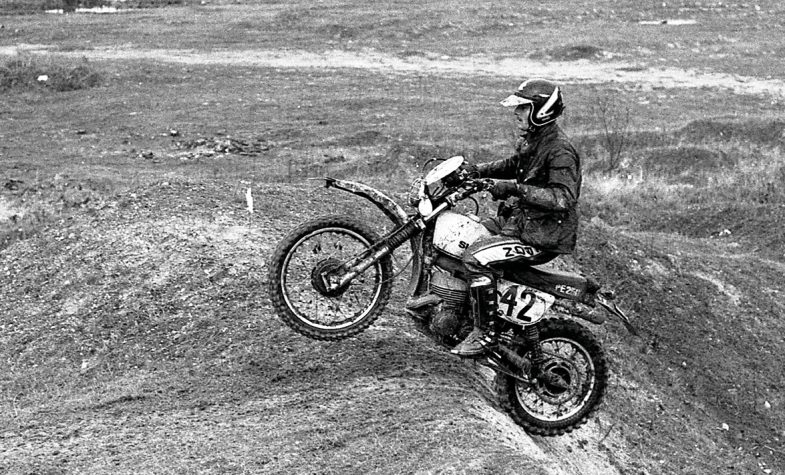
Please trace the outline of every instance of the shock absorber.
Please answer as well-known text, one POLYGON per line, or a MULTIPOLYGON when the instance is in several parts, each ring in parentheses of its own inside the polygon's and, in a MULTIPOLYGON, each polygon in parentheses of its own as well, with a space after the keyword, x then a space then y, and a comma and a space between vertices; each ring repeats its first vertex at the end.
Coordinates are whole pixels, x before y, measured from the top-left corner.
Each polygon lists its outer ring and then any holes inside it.
POLYGON ((525 328, 524 337, 526 344, 531 350, 531 357, 533 373, 539 372, 541 364, 544 362, 544 356, 543 354, 539 336, 539 331, 536 325, 530 325, 525 328))

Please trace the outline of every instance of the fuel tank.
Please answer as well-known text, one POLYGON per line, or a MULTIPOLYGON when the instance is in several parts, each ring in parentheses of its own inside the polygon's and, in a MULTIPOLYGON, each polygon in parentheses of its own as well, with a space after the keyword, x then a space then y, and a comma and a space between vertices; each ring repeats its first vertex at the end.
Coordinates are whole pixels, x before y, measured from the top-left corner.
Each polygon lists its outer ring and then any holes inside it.
POLYGON ((491 236, 491 234, 485 227, 480 224, 478 216, 469 216, 450 211, 446 211, 437 217, 434 233, 433 242, 435 247, 445 253, 456 258, 460 259, 465 249, 479 238, 491 236))

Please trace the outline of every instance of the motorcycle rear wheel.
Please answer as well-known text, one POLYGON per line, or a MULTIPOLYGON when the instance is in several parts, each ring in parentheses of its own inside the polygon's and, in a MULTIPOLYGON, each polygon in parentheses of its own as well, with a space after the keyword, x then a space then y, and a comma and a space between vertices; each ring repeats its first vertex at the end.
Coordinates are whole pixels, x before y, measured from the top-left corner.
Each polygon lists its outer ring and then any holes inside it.
POLYGON ((271 301, 275 310, 282 320, 294 330, 308 337, 319 340, 339 340, 358 334, 370 326, 387 304, 391 295, 393 270, 392 261, 389 255, 380 260, 356 277, 345 287, 335 290, 328 290, 321 281, 321 273, 339 269, 342 264, 367 251, 379 238, 375 232, 363 223, 355 219, 343 216, 327 216, 304 223, 294 230, 280 242, 273 254, 269 272, 269 288, 271 301))
POLYGON ((606 358, 601 345, 591 332, 576 322, 565 319, 546 319, 539 323, 540 342, 545 356, 544 371, 551 372, 561 384, 542 381, 527 383, 498 372, 495 379, 495 387, 501 406, 509 413, 513 420, 531 434, 545 436, 561 435, 583 425, 599 407, 607 387, 608 369, 606 358))

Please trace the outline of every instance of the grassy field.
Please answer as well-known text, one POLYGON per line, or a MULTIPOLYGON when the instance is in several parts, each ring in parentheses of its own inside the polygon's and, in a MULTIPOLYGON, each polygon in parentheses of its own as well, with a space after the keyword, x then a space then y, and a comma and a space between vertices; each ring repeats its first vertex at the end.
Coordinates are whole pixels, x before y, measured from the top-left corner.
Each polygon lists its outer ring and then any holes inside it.
POLYGON ((0 281, 0 471, 12 473, 663 473, 779 473, 785 470, 785 414, 782 385, 785 236, 780 226, 785 218, 785 123, 782 55, 785 8, 778 2, 553 2, 547 6, 498 2, 391 2, 383 8, 354 1, 294 2, 217 1, 161 8, 129 8, 115 15, 39 14, 42 2, 16 0, 0 5, 0 281), (513 141, 511 116, 496 103, 523 79, 495 68, 454 70, 475 60, 559 65, 570 71, 617 71, 564 80, 568 108, 562 123, 584 157, 583 218, 578 252, 564 264, 594 275, 616 289, 643 333, 637 340, 614 323, 594 328, 611 355, 613 379, 605 407, 587 427, 559 439, 528 438, 497 410, 484 373, 451 357, 418 334, 403 316, 399 292, 378 324, 359 337, 340 343, 316 344, 291 333, 272 314, 264 289, 268 254, 284 233, 306 218, 332 212, 357 213, 380 224, 379 216, 357 209, 361 202, 323 190, 309 179, 327 174, 368 182, 400 198, 424 159, 462 153, 479 162, 509 155, 513 141), (695 24, 641 25, 640 20, 695 19, 695 24), (680 82, 655 82, 665 69, 679 71, 680 82), (256 214, 243 211, 249 186, 256 200, 256 214), (285 66, 270 60, 274 55, 305 60, 285 66), (627 79, 637 71, 648 72, 638 83, 627 79), (616 154, 610 143, 621 138, 625 144, 616 154), (755 83, 775 92, 755 93, 755 83), (395 60, 407 68, 384 69, 395 60))

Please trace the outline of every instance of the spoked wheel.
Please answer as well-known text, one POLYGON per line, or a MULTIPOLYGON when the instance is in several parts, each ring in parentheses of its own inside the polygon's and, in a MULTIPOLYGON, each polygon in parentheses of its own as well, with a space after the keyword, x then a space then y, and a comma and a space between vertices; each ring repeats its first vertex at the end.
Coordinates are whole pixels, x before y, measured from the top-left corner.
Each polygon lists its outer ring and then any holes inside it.
POLYGON ((592 333, 576 322, 564 319, 548 319, 540 323, 540 340, 545 359, 540 376, 529 384, 498 372, 495 381, 496 391, 505 410, 529 433, 547 436, 560 435, 581 426, 599 406, 607 386, 608 372, 606 359, 601 346, 592 333))
POLYGON ((366 253, 379 238, 369 227, 353 219, 339 216, 329 216, 305 223, 290 233, 278 246, 273 255, 269 277, 271 301, 279 316, 294 330, 306 336, 321 340, 338 340, 354 335, 364 330, 377 318, 389 299, 392 286, 392 263, 389 255, 367 269, 343 287, 335 288, 330 287, 330 276, 336 276, 348 270, 354 260, 366 253))

